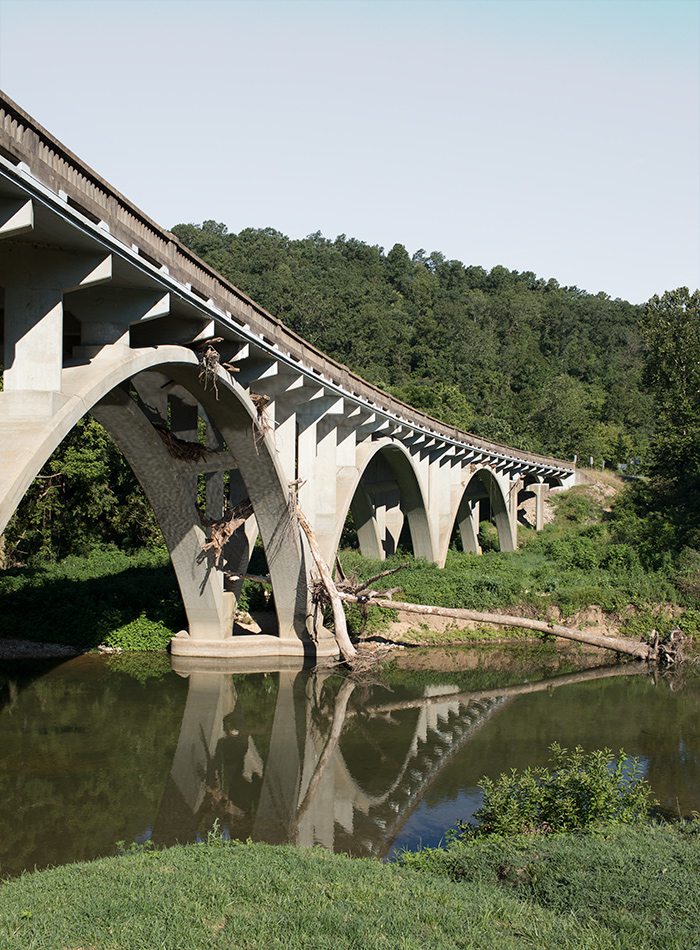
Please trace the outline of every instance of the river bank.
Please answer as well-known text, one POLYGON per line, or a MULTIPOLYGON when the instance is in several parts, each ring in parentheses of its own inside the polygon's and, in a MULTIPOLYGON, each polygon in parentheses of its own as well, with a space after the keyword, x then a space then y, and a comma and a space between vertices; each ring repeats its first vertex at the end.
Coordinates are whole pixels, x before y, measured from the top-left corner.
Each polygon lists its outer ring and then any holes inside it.
MULTIPOLYGON (((403 569, 376 582, 377 591, 398 586, 397 598, 412 602, 513 614, 638 640, 657 628, 662 635, 677 624, 690 639, 700 634, 700 613, 689 586, 670 571, 644 569, 632 547, 612 541, 607 532, 605 517, 611 496, 596 486, 582 486, 554 496, 554 517, 539 534, 525 528, 520 531, 521 548, 512 554, 486 549, 481 557, 451 549, 444 570, 401 553, 383 562, 370 561, 351 549, 340 552, 346 574, 365 579, 393 566, 403 569)), ((85 652, 101 645, 126 650, 165 650, 172 636, 187 625, 167 550, 159 548, 127 553, 108 547, 82 557, 73 556, 55 564, 14 568, 0 573, 0 594, 4 606, 0 620, 0 640, 28 640, 38 643, 58 643, 85 652)), ((355 637, 379 636, 394 643, 435 644, 478 642, 533 638, 527 631, 495 629, 476 624, 405 616, 373 606, 366 610, 347 605, 348 622, 355 637)), ((249 611, 262 629, 274 633, 274 613, 257 585, 246 581, 240 605, 243 615, 249 611)))
POLYGON ((0 941, 7 950, 62 947, 169 948, 249 947, 446 948, 657 948, 688 947, 697 942, 700 899, 693 883, 700 871, 700 825, 694 824, 611 829, 594 834, 493 840, 410 856, 410 862, 389 864, 313 850, 261 844, 225 842, 214 835, 205 843, 149 852, 140 850, 121 856, 31 873, 0 885, 0 941))

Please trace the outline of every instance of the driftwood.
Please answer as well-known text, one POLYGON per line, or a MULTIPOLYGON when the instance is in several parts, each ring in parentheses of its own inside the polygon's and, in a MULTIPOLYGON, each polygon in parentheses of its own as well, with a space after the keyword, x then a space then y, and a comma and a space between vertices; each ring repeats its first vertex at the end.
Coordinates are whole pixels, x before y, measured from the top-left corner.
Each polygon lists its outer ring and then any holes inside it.
POLYGON ((227 575, 232 581, 245 580, 265 585, 271 585, 271 579, 269 575, 258 575, 246 573, 244 574, 227 573, 227 575))
POLYGON ((683 660, 682 651, 683 636, 681 630, 677 629, 672 629, 666 638, 661 639, 657 630, 652 631, 650 643, 650 655, 649 659, 655 661, 663 668, 670 668, 683 660))
MULTIPOLYGON (((405 568, 406 564, 384 570, 366 580, 366 581, 353 584, 343 576, 338 586, 343 592, 358 595, 369 590, 372 584, 385 577, 392 575, 405 568)), ((369 592, 368 596, 376 593, 374 592, 369 592)), ((362 597, 359 601, 362 602, 362 597)))
POLYGON ((208 523, 210 535, 209 540, 203 545, 201 553, 202 558, 212 550, 215 554, 215 565, 220 567, 224 547, 233 535, 253 513, 253 507, 249 499, 245 499, 233 508, 226 508, 222 518, 208 523))
POLYGON ((338 595, 342 600, 353 603, 370 603, 380 607, 429 616, 437 616, 502 626, 524 628, 610 650, 644 660, 655 661, 658 656, 651 645, 618 637, 609 637, 589 632, 580 631, 556 624, 515 616, 487 613, 464 609, 450 608, 393 601, 376 596, 374 592, 364 595, 347 594, 341 591, 338 595))
POLYGON ((350 639, 344 610, 341 598, 332 577, 331 572, 321 554, 314 532, 303 513, 297 501, 294 510, 298 522, 307 539, 314 562, 333 612, 335 637, 342 656, 347 663, 351 664, 357 656, 357 652, 350 639))
POLYGON ((154 427, 172 457, 181 461, 194 462, 202 461, 206 459, 208 452, 207 448, 202 443, 180 439, 164 426, 156 425, 154 427))

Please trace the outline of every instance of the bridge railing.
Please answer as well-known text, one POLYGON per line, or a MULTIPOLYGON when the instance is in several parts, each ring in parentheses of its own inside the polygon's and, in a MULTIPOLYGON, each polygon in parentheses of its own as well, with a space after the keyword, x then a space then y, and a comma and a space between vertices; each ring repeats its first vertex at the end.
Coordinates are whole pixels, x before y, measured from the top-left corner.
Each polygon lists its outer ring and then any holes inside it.
POLYGON ((521 460, 565 472, 573 471, 573 465, 560 459, 551 458, 482 439, 474 434, 447 425, 397 399, 371 384, 306 341, 219 274, 184 245, 171 233, 161 228, 46 130, 7 96, 0 91, 0 153, 14 165, 25 164, 33 177, 64 199, 68 205, 96 224, 101 224, 109 233, 150 265, 186 287, 204 302, 212 304, 224 317, 228 314, 233 322, 251 331, 304 368, 375 408, 404 420, 409 424, 444 438, 494 455, 521 460))

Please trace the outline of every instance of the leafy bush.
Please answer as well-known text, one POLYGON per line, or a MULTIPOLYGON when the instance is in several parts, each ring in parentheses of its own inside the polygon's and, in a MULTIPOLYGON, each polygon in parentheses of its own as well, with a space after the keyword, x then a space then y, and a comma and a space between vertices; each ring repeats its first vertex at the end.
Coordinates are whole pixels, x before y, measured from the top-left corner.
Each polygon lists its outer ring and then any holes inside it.
POLYGON ((625 543, 609 545, 604 554, 602 562, 605 568, 615 573, 634 572, 640 573, 642 569, 638 553, 631 545, 625 543))
POLYGON ((152 620, 142 612, 136 619, 115 629, 104 638, 105 645, 131 651, 165 650, 174 633, 160 620, 152 620))
POLYGON ((551 767, 528 768, 521 772, 502 773, 496 782, 484 777, 480 784, 485 800, 475 814, 477 826, 462 823, 460 827, 464 835, 506 835, 578 831, 604 824, 637 824, 645 821, 654 802, 650 786, 642 777, 640 763, 636 758, 628 759, 621 749, 616 760, 608 748, 587 753, 580 747, 569 750, 555 743, 551 747, 551 767))
POLYGON ((500 547, 498 533, 496 526, 484 520, 479 526, 478 538, 479 544, 483 552, 499 551, 500 547))

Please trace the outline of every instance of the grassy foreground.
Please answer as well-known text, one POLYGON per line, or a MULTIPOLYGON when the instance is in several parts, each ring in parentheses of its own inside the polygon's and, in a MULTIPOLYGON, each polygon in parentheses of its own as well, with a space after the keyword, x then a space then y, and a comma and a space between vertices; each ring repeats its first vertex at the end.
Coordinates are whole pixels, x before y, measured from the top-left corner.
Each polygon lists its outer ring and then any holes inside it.
POLYGON ((608 834, 480 842, 406 858, 403 866, 287 847, 214 841, 155 852, 141 852, 29 874, 0 886, 0 945, 4 948, 203 948, 211 947, 366 948, 545 948, 690 947, 700 938, 697 874, 700 869, 697 826, 616 830, 608 834))

